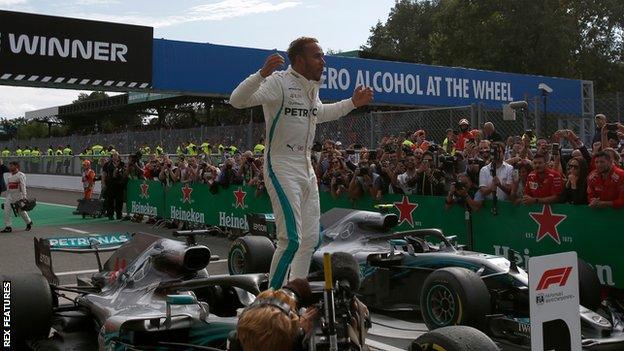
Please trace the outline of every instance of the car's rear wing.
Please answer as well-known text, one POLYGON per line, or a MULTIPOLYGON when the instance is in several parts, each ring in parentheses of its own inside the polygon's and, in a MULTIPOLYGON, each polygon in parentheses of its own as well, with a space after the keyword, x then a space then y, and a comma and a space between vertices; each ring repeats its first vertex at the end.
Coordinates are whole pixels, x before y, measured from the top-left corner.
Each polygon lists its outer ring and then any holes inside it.
POLYGON ((50 284, 58 286, 60 282, 53 269, 52 258, 52 251, 79 254, 95 254, 98 264, 98 270, 102 272, 102 264, 99 255, 100 252, 114 251, 118 249, 131 238, 131 234, 127 233, 121 234, 110 234, 94 235, 82 237, 34 238, 35 262, 42 274, 50 284))

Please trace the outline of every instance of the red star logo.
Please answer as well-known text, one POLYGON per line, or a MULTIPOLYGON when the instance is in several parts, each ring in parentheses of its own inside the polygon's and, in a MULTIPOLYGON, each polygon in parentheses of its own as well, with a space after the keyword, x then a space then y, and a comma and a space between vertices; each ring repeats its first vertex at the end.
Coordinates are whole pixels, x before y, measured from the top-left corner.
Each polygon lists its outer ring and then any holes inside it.
POLYGON ((183 194, 183 200, 182 202, 190 203, 191 201, 191 194, 193 190, 193 188, 189 187, 188 184, 184 184, 186 185, 181 189, 183 194))
POLYGON ((548 235, 556 242, 561 245, 560 237, 556 227, 564 220, 567 218, 567 215, 563 215, 553 214, 550 205, 544 205, 541 213, 537 212, 532 212, 528 214, 538 225, 537 239, 535 240, 538 242, 548 235))
POLYGON ((239 187, 238 190, 233 192, 234 196, 235 196, 236 200, 235 208, 240 207, 240 208, 244 208, 245 206, 244 200, 247 194, 247 193, 243 191, 241 187, 239 187))
POLYGON ((143 183, 140 185, 141 191, 141 195, 139 196, 145 199, 149 198, 148 190, 149 188, 149 184, 145 183, 143 183))
POLYGON ((400 211, 400 216, 398 225, 401 225, 406 220, 413 228, 414 226, 413 218, 412 214, 414 210, 418 207, 418 203, 410 203, 407 196, 403 196, 402 202, 394 203, 394 206, 400 211))

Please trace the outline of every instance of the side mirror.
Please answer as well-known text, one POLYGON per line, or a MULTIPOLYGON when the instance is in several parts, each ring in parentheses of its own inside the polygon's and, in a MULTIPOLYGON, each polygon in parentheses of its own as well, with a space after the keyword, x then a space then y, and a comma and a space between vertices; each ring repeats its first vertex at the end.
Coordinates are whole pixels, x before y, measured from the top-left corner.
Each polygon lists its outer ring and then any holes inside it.
POLYGON ((197 298, 193 295, 167 295, 166 300, 166 317, 164 325, 168 329, 171 325, 171 305, 191 305, 198 304, 197 298))

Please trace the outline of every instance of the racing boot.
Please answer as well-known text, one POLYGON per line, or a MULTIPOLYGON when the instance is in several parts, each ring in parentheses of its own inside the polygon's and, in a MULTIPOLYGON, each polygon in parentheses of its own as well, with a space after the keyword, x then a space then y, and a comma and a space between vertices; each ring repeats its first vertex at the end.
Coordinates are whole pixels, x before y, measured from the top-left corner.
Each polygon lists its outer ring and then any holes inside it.
POLYGON ((5 227, 4 229, 0 231, 0 233, 8 233, 12 232, 12 227, 5 227))
POLYGON ((27 225, 25 229, 26 231, 30 231, 32 229, 33 223, 31 220, 27 225))

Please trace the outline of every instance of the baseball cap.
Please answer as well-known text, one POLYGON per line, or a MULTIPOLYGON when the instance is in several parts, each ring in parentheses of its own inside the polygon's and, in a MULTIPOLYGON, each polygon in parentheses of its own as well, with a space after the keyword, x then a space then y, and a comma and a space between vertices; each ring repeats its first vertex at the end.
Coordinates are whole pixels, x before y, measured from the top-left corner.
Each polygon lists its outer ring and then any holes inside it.
POLYGON ((470 124, 467 119, 462 119, 459 121, 459 125, 466 124, 464 125, 468 125, 470 124))

